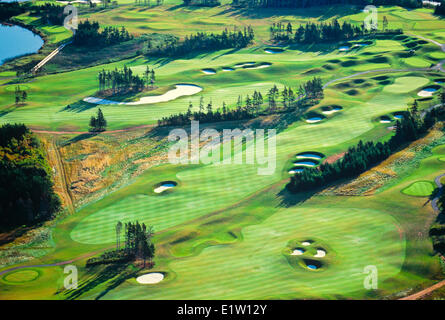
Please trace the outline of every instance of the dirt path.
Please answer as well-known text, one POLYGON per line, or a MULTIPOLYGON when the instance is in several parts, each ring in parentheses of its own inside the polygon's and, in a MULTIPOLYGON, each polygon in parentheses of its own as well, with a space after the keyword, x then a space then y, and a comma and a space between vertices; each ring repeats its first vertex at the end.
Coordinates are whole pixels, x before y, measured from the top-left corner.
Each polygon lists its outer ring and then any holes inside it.
POLYGON ((106 250, 111 248, 106 248, 104 249, 93 252, 87 253, 76 258, 69 260, 62 261, 54 263, 46 264, 24 266, 20 266, 14 267, 1 271, 0 272, 0 276, 15 270, 30 268, 48 267, 59 266, 70 264, 76 261, 84 259, 102 252, 106 250))
POLYGON ((147 128, 156 127, 154 126, 156 125, 153 124, 149 125, 143 125, 122 129, 106 131, 99 132, 81 131, 52 131, 42 130, 32 129, 32 127, 31 126, 31 130, 36 133, 51 134, 90 134, 92 135, 100 133, 112 133, 127 132, 143 128, 147 128))
POLYGON ((70 191, 67 175, 63 161, 60 155, 59 150, 56 144, 56 140, 52 138, 50 142, 50 149, 48 153, 51 152, 54 156, 54 162, 56 174, 58 171, 61 181, 62 192, 64 196, 65 204, 70 214, 74 214, 75 212, 72 195, 70 191))
MULTIPOLYGON (((442 280, 436 284, 423 290, 416 293, 400 299, 398 300, 416 300, 421 298, 429 294, 435 290, 445 286, 445 280, 442 280)), ((441 182, 440 181, 444 176, 445 178, 445 174, 442 174, 438 176, 434 179, 436 186, 441 189, 440 190, 436 196, 431 202, 432 207, 434 211, 438 213, 439 209, 437 205, 437 202, 439 198, 443 191, 443 186, 441 182)))

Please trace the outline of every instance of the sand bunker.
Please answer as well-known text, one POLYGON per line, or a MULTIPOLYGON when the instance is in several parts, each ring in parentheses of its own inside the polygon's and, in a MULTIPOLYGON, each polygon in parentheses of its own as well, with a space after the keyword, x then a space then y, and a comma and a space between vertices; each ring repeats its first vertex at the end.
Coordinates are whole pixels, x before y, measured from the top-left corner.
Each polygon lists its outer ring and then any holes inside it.
POLYGON ((295 256, 296 255, 302 255, 305 251, 305 250, 301 248, 297 248, 293 250, 291 254, 291 255, 295 256))
POLYGON ((235 68, 239 68, 247 66, 251 66, 257 64, 254 62, 244 62, 246 63, 241 63, 234 66, 235 68))
POLYGON ((202 91, 202 88, 196 85, 188 84, 177 84, 175 89, 170 90, 162 95, 154 96, 150 96, 142 97, 139 101, 129 102, 121 102, 104 99, 92 97, 88 97, 83 99, 83 101, 90 103, 102 105, 137 105, 150 104, 170 101, 178 98, 182 96, 190 96, 202 91))
POLYGON ((307 246, 311 245, 312 242, 310 241, 304 241, 301 243, 303 246, 307 246))
POLYGON ((305 262, 306 267, 312 270, 314 270, 318 269, 322 267, 322 263, 321 262, 316 260, 304 259, 304 264, 305 262))
POLYGON ((348 46, 340 46, 338 50, 341 51, 346 51, 350 50, 350 47, 348 46))
POLYGON ((306 119, 306 122, 309 123, 315 123, 319 122, 323 120, 321 117, 313 117, 306 119))
POLYGON ((404 118, 402 117, 404 117, 402 113, 394 113, 393 115, 395 119, 400 120, 404 118))
POLYGON ((245 69, 250 69, 248 70, 257 69, 261 69, 269 67, 273 64, 270 63, 263 63, 265 64, 255 65, 249 65, 242 67, 245 69))
POLYGON ((429 88, 424 88, 424 89, 418 92, 418 96, 423 97, 431 97, 437 90, 436 88, 432 87, 427 87, 429 88))
POLYGON ((271 54, 275 54, 284 52, 284 49, 278 48, 266 48, 264 51, 267 53, 271 54))
POLYGON ((164 275, 161 273, 149 273, 138 277, 136 280, 138 283, 143 284, 155 284, 160 282, 164 279, 164 275))
POLYGON ((392 121, 389 117, 385 116, 382 116, 380 119, 380 123, 391 123, 392 121))
POLYGON ((338 106, 335 106, 331 108, 327 107, 323 108, 323 109, 322 113, 328 115, 334 113, 335 113, 342 110, 342 107, 338 106))
POLYGON ((212 69, 207 68, 209 69, 202 69, 201 71, 205 74, 211 75, 216 74, 216 70, 212 69))
POLYGON ((223 67, 222 70, 226 72, 233 71, 236 69, 229 67, 223 67))
POLYGON ((298 155, 295 157, 299 159, 302 158, 316 159, 318 160, 323 158, 324 157, 320 154, 313 153, 307 152, 305 153, 296 154, 298 155))
POLYGON ((304 169, 302 168, 294 168, 289 171, 287 172, 290 174, 300 173, 303 172, 304 169))
POLYGON ((177 183, 175 182, 163 182, 154 189, 154 192, 157 193, 161 193, 165 191, 166 190, 173 188, 177 186, 177 183))
POLYGON ((326 256, 326 251, 322 249, 317 249, 317 253, 313 256, 319 258, 326 256))
POLYGON ((309 167, 313 167, 317 165, 318 165, 318 163, 314 161, 306 160, 300 160, 302 161, 297 161, 293 163, 296 165, 309 167))

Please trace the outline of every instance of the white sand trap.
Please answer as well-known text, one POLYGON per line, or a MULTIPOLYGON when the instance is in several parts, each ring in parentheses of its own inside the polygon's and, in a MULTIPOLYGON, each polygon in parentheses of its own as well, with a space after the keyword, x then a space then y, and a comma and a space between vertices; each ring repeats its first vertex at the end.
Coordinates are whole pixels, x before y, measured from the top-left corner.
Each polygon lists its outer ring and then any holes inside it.
POLYGON ((157 193, 161 193, 166 190, 176 187, 176 185, 172 183, 166 183, 154 189, 154 192, 157 193))
POLYGON ((234 67, 236 68, 240 68, 246 66, 250 66, 255 65, 255 62, 246 62, 248 63, 243 63, 235 65, 234 67))
POLYGON ((301 243, 303 244, 301 245, 305 246, 309 246, 311 243, 312 242, 305 241, 301 243))
POLYGON ((252 67, 244 68, 247 70, 257 69, 261 69, 266 68, 271 66, 271 64, 265 64, 263 65, 258 66, 254 67, 252 67))
POLYGON ((296 249, 292 251, 291 255, 302 255, 304 252, 304 250, 300 249, 296 249))
POLYGON ((189 84, 177 84, 175 89, 170 90, 162 95, 154 96, 150 96, 142 97, 139 101, 129 102, 120 102, 104 99, 93 97, 88 97, 83 99, 83 101, 95 104, 104 105, 137 105, 150 104, 170 101, 178 98, 184 96, 188 96, 193 95, 202 91, 202 88, 198 86, 189 84))
POLYGON ((321 249, 317 249, 317 253, 313 256, 316 257, 322 257, 326 256, 326 251, 325 251, 321 249))
POLYGON ((308 123, 316 123, 322 121, 322 118, 318 117, 314 117, 316 118, 310 118, 305 121, 308 123))
POLYGON ((327 115, 340 111, 340 109, 332 109, 330 110, 322 111, 323 114, 327 114, 327 115))
POLYGON ((350 47, 348 46, 342 46, 337 50, 342 51, 346 51, 350 50, 350 47))
POLYGON ((380 120, 380 123, 391 123, 391 120, 380 120))
POLYGON ((155 194, 156 193, 161 193, 166 190, 173 188, 174 187, 168 186, 161 186, 154 189, 155 194))
POLYGON ((217 74, 216 73, 216 71, 212 69, 205 69, 201 70, 204 74, 211 75, 217 74))
POLYGON ((438 90, 434 88, 426 88, 418 92, 418 96, 423 97, 430 97, 438 90))
POLYGON ((138 283, 143 284, 155 284, 160 282, 164 279, 164 275, 161 273, 150 273, 138 277, 136 280, 138 283))

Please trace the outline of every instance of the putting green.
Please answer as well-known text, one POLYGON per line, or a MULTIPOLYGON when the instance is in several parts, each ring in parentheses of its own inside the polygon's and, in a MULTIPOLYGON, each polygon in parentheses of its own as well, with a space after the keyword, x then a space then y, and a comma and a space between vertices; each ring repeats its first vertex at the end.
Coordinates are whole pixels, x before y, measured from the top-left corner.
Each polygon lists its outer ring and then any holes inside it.
POLYGON ((430 66, 431 64, 431 63, 421 58, 415 57, 412 57, 404 59, 404 62, 408 65, 412 67, 421 68, 425 68, 430 66))
POLYGON ((407 194, 405 195, 416 196, 425 197, 431 195, 435 188, 433 183, 429 181, 418 181, 411 184, 411 185, 406 188, 402 190, 402 193, 407 194))
POLYGON ((3 277, 3 280, 9 283, 17 284, 29 282, 36 280, 40 275, 40 274, 37 270, 31 269, 21 269, 23 270, 19 270, 13 271, 7 274, 3 277))
POLYGON ((383 91, 387 92, 396 93, 406 93, 417 89, 429 83, 429 79, 421 77, 415 77, 409 76, 407 77, 402 77, 396 78, 395 82, 392 84, 384 87, 383 91))
POLYGON ((258 299, 296 297, 307 297, 361 293, 365 291, 363 284, 365 278, 364 267, 371 265, 377 267, 379 283, 399 273, 404 260, 405 240, 393 218, 388 213, 367 209, 311 207, 281 209, 259 225, 250 226, 242 230, 244 240, 228 245, 211 246, 203 250, 199 255, 172 261, 170 266, 177 276, 175 280, 158 288, 153 287, 148 291, 137 285, 128 285, 121 287, 119 291, 112 291, 107 295, 107 299, 135 299, 143 294, 145 299, 258 299), (318 272, 314 272, 306 268, 293 268, 282 253, 290 239, 303 239, 319 239, 330 246, 329 255, 333 256, 332 261, 318 272))

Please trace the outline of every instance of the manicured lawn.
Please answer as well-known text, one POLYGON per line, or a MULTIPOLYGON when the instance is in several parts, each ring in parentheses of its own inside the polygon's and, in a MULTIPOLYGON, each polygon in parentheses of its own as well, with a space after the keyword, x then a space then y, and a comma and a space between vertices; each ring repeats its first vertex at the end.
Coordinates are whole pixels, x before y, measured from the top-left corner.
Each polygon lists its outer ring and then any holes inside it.
POLYGON ((407 188, 402 191, 404 194, 412 196, 416 196, 425 197, 431 195, 431 194, 435 188, 434 184, 432 182, 428 181, 419 181, 415 182, 407 188))

